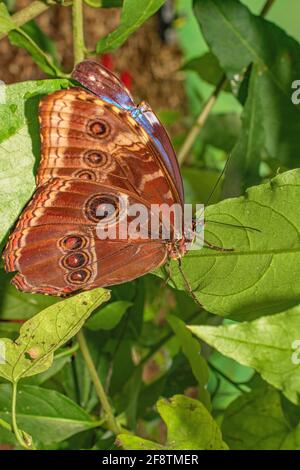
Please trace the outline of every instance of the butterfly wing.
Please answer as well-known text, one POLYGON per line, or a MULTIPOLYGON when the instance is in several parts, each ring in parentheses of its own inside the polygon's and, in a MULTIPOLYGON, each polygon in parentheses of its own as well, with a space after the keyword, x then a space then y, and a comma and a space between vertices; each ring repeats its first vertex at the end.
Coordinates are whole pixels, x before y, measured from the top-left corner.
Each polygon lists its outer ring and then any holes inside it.
POLYGON ((165 261, 167 254, 164 244, 159 241, 152 240, 147 236, 148 226, 144 226, 144 235, 136 239, 122 239, 118 236, 121 223, 127 215, 120 201, 126 201, 130 204, 141 202, 128 192, 119 191, 93 182, 54 178, 47 182, 36 191, 31 201, 25 209, 8 242, 3 255, 6 271, 19 271, 12 281, 21 291, 57 295, 66 295, 81 290, 116 284, 134 279, 154 269, 165 261), (95 210, 108 201, 115 209, 115 218, 111 213, 110 234, 115 230, 116 238, 106 239, 100 238, 97 224, 101 219, 95 210))
POLYGON ((74 178, 100 182, 115 187, 132 191, 152 203, 167 203, 180 202, 180 197, 173 181, 166 169, 158 151, 146 132, 128 113, 79 88, 73 88, 69 90, 62 90, 46 96, 41 102, 39 115, 41 128, 42 146, 41 152, 42 156, 37 176, 37 185, 42 184, 52 177, 74 178))
POLYGON ((176 155, 168 134, 160 121, 148 104, 142 103, 137 107, 134 103, 132 96, 125 86, 121 83, 117 76, 95 61, 86 60, 77 64, 71 76, 90 91, 106 102, 114 105, 129 112, 135 120, 146 132, 151 139, 157 150, 160 158, 163 162, 165 167, 172 178, 177 190, 182 205, 184 198, 183 184, 176 155))
MULTIPOLYGON (((96 202, 106 201, 121 195, 130 199, 131 203, 141 203, 149 210, 151 203, 169 206, 176 203, 182 204, 180 192, 161 155, 149 134, 133 117, 129 111, 80 88, 57 91, 43 99, 40 108, 41 138, 42 142, 40 166, 37 175, 38 188, 32 200, 25 209, 14 231, 10 237, 4 253, 4 263, 7 271, 19 271, 12 281, 20 290, 57 295, 65 295, 79 290, 125 282, 145 274, 163 263, 167 256, 167 245, 161 240, 152 240, 148 232, 149 227, 144 228, 146 236, 139 239, 126 238, 109 240, 99 239, 97 232, 97 217, 88 218, 89 203, 93 201, 92 212, 97 206, 96 202)), ((118 95, 118 85, 109 92, 118 95)), ((115 224, 120 224, 119 216, 115 224)))

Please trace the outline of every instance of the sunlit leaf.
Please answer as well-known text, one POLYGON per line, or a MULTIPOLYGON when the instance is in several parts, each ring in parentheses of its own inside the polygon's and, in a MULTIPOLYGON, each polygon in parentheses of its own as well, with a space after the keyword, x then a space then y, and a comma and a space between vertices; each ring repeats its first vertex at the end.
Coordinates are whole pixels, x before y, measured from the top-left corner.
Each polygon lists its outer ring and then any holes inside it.
POLYGON ((162 446, 129 434, 123 434, 118 436, 119 443, 124 449, 131 450, 141 450, 162 449, 169 450, 173 449, 180 450, 223 450, 227 449, 227 445, 223 442, 221 432, 216 423, 202 403, 182 395, 176 395, 169 400, 162 399, 158 401, 157 406, 158 411, 166 425, 168 431, 166 444, 162 446))
POLYGON ((23 324, 20 330, 20 335, 15 342, 7 338, 2 338, 1 341, 5 356, 4 364, 0 364, 0 376, 10 381, 15 382, 22 378, 37 374, 48 369, 52 365, 54 351, 64 344, 78 332, 91 313, 102 303, 108 300, 110 296, 110 292, 101 288, 86 292, 78 295, 55 304, 47 308, 23 324))
MULTIPOLYGON (((206 208, 205 215, 206 224, 204 236, 205 240, 217 246, 234 250, 222 252, 205 247, 199 250, 191 250, 182 260, 182 267, 196 296, 204 307, 210 312, 236 319, 250 319, 267 314, 277 313, 297 305, 300 301, 300 244, 299 239, 300 213, 296 209, 300 196, 300 170, 293 170, 277 176, 268 183, 248 189, 244 197, 226 200, 206 208)), ((171 267, 173 285, 181 289, 186 288, 176 262, 172 262, 171 267)), ((159 270, 160 275, 165 276, 163 272, 159 270)))

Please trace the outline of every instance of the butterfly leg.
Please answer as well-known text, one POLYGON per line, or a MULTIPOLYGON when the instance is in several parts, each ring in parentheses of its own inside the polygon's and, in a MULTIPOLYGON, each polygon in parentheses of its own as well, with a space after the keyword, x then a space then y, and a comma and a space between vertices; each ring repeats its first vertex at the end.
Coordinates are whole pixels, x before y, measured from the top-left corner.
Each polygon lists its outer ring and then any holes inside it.
POLYGON ((182 262, 181 258, 178 258, 178 267, 182 277, 185 285, 185 289, 187 292, 193 299, 199 307, 201 307, 202 310, 204 308, 197 298, 182 268, 182 262))
POLYGON ((172 277, 172 273, 170 259, 168 259, 164 266, 165 274, 166 272, 166 277, 164 281, 164 287, 168 287, 167 286, 172 277))

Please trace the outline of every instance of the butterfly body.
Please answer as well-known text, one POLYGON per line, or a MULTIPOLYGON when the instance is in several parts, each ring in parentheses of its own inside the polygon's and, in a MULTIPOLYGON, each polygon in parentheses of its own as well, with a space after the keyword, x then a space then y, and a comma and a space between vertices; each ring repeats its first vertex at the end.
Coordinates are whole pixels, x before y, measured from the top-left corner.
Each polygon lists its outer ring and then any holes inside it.
POLYGON ((143 205, 146 215, 151 218, 153 205, 163 205, 166 210, 175 203, 183 207, 183 191, 182 182, 175 154, 166 132, 149 106, 143 103, 139 106, 135 105, 129 93, 115 76, 95 62, 85 61, 77 66, 72 76, 88 90, 78 87, 58 91, 41 99, 39 113, 41 136, 41 159, 36 178, 37 189, 33 197, 24 210, 9 239, 3 255, 6 271, 18 271, 12 281, 19 290, 54 295, 67 295, 74 292, 125 282, 136 278, 165 263, 169 257, 176 259, 186 254, 185 236, 177 237, 172 230, 168 240, 151 236, 149 224, 141 222, 139 237, 120 235, 122 226, 134 222, 123 206, 143 205), (111 210, 111 219, 105 218, 108 229, 115 230, 118 235, 113 239, 99 238, 99 208, 111 210))

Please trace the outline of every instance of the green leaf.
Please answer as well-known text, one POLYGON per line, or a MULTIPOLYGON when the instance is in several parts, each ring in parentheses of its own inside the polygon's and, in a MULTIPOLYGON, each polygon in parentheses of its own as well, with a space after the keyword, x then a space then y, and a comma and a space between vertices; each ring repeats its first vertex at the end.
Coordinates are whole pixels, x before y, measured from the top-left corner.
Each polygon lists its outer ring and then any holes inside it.
POLYGON ((12 45, 22 48, 26 49, 38 66, 42 70, 47 74, 51 76, 60 76, 63 74, 60 70, 56 65, 51 55, 46 52, 44 52, 24 29, 19 28, 19 29, 10 32, 8 36, 10 41, 12 45))
POLYGON ((121 447, 126 450, 163 450, 167 449, 163 446, 157 443, 134 435, 128 434, 122 434, 117 437, 117 442, 116 440, 117 445, 121 447))
MULTIPOLYGON (((183 65, 182 70, 187 71, 194 71, 205 81, 216 86, 220 81, 224 74, 222 69, 217 58, 211 52, 207 52, 201 56, 194 58, 187 62, 183 65)), ((225 88, 226 92, 231 90, 229 83, 225 88)))
POLYGON ((161 417, 166 424, 168 431, 167 438, 167 442, 163 447, 157 444, 128 434, 122 434, 118 436, 118 442, 122 445, 124 449, 139 450, 163 449, 168 450, 227 450, 227 446, 222 440, 221 432, 217 425, 205 407, 198 401, 182 395, 176 395, 169 400, 164 399, 158 400, 157 407, 158 411, 161 417))
POLYGON ((115 301, 106 305, 98 311, 86 322, 85 326, 89 329, 95 331, 103 329, 104 330, 110 330, 116 327, 128 309, 132 304, 132 302, 124 301, 115 301))
MULTIPOLYGON (((235 113, 220 113, 218 114, 212 114, 209 116, 201 133, 201 137, 206 145, 208 144, 222 150, 228 152, 232 151, 233 146, 235 145, 240 135, 241 129, 241 120, 239 115, 235 113)), ((230 155, 229 164, 233 157, 230 155)), ((212 184, 211 188, 214 186, 212 184)))
MULTIPOLYGON (((219 178, 220 174, 219 172, 205 169, 201 169, 190 167, 183 167, 181 171, 183 177, 185 193, 185 201, 188 203, 192 203, 196 204, 200 201, 207 201, 212 191, 212 188, 216 185, 219 178), (198 182, 201 181, 201 184, 198 182)), ((210 203, 215 203, 219 201, 221 194, 221 186, 219 184, 211 198, 210 203)))
POLYGON ((55 304, 47 308, 23 324, 20 330, 20 336, 14 342, 7 338, 1 339, 5 353, 5 363, 0 365, 0 376, 12 382, 16 382, 22 378, 37 374, 46 370, 52 365, 54 351, 68 341, 79 331, 90 314, 102 303, 108 300, 110 296, 110 292, 101 288, 86 292, 78 295, 55 304))
POLYGON ((269 155, 273 158, 278 158, 283 164, 293 167, 298 165, 297 157, 299 146, 300 107, 293 104, 291 99, 292 93, 292 83, 300 77, 300 44, 277 26, 263 18, 252 14, 240 1, 232 0, 194 0, 194 11, 204 36, 210 47, 212 52, 217 58, 222 68, 232 82, 233 87, 240 83, 246 70, 251 63, 255 63, 260 77, 257 86, 263 117, 252 117, 258 120, 258 125, 263 123, 264 145, 269 155))
POLYGON ((33 169, 40 156, 40 147, 38 113, 38 101, 44 95, 69 86, 69 80, 42 80, 40 81, 30 81, 6 86, 6 99, 5 104, 0 104, 0 176, 1 182, 0 197, 1 201, 0 216, 0 243, 16 219, 18 215, 30 197, 35 187, 33 169), (16 172, 16 161, 18 170, 16 172))
POLYGON ((183 321, 174 315, 168 315, 167 320, 175 334, 182 348, 184 354, 187 358, 191 366, 194 375, 198 382, 199 388, 199 397, 203 404, 209 409, 210 405, 210 396, 206 389, 209 376, 209 370, 206 362, 201 354, 201 347, 198 341, 194 339, 183 321))
POLYGON ((281 314, 261 318, 252 322, 247 322, 239 324, 218 326, 219 327, 207 326, 189 326, 189 329, 200 338, 223 354, 232 358, 242 364, 253 368, 261 375, 263 379, 282 391, 286 397, 294 403, 299 403, 300 391, 300 365, 297 360, 293 360, 293 354, 296 353, 294 345, 300 340, 300 307, 296 307, 281 314))
MULTIPOLYGON (((219 252, 205 247, 199 250, 192 250, 182 260, 182 267, 195 294, 206 310, 219 315, 242 320, 249 320, 266 314, 279 313, 300 303, 300 243, 299 239, 300 213, 297 209, 300 196, 300 170, 293 170, 277 176, 266 184, 250 188, 244 197, 226 200, 206 208, 205 215, 206 224, 204 236, 205 240, 218 246, 234 250, 227 252, 219 252), (243 228, 252 227, 259 231, 243 228)), ((173 285, 180 289, 186 289, 176 262, 171 262, 171 268, 173 285)), ((163 277, 163 270, 155 272, 163 277)))
POLYGON ((243 193, 247 187, 259 183, 260 179, 259 170, 260 164, 264 151, 264 126, 263 105, 259 93, 259 89, 261 76, 256 65, 254 66, 251 75, 247 100, 245 106, 242 116, 243 127, 241 135, 230 157, 224 185, 223 194, 227 197, 237 196, 243 193))
POLYGON ((10 274, 4 272, 4 270, 0 270, 0 291, 1 305, 0 318, 3 320, 24 320, 31 317, 45 308, 59 301, 57 297, 34 294, 24 293, 16 289, 14 285, 10 284, 11 276, 10 274))
POLYGON ((222 431, 225 439, 231 449, 236 450, 299 450, 300 446, 300 424, 294 428, 290 427, 282 411, 280 396, 278 392, 270 387, 268 388, 263 387, 248 394, 243 395, 230 405, 225 414, 222 425, 222 431))
POLYGON ((111 51, 121 46, 133 32, 134 32, 151 16, 164 4, 165 0, 149 0, 142 5, 140 0, 124 0, 120 24, 118 28, 107 36, 99 41, 98 42, 96 47, 97 53, 102 53, 111 51))
MULTIPOLYGON (((17 416, 18 424, 22 430, 31 435, 34 441, 45 445, 60 442, 77 433, 94 428, 99 424, 91 419, 91 417, 86 412, 70 399, 54 390, 50 390, 34 386, 23 385, 17 392, 17 416)), ((0 384, 0 417, 10 424, 11 417, 10 413, 11 407, 11 386, 8 384, 0 384)))
POLYGON ((14 22, 13 22, 5 4, 1 1, 0 8, 0 35, 5 34, 6 34, 10 31, 15 28, 14 22))

